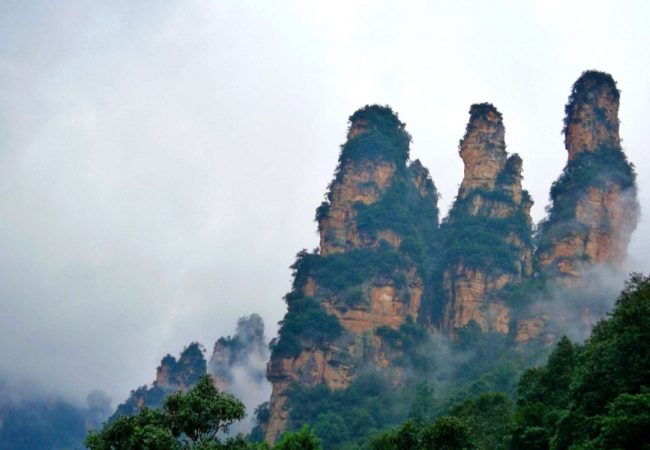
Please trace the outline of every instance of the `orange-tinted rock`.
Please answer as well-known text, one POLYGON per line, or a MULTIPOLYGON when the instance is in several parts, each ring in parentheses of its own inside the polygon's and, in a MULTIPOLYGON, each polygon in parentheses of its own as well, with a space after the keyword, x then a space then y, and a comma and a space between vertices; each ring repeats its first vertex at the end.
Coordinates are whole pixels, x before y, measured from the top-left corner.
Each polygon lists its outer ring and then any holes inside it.
POLYGON ((461 196, 473 189, 480 188, 491 190, 495 188, 495 182, 498 174, 504 167, 507 157, 504 138, 505 134, 505 129, 502 122, 502 116, 491 104, 472 105, 470 112, 470 119, 465 135, 460 144, 459 153, 464 163, 464 175, 459 194, 461 196))
POLYGON ((394 163, 379 161, 365 161, 358 163, 354 162, 342 168, 340 180, 334 180, 331 189, 331 198, 328 213, 319 223, 320 235, 320 253, 325 256, 332 253, 340 253, 351 249, 371 246, 374 242, 370 237, 360 234, 356 228, 356 212, 354 205, 358 203, 369 204, 374 203, 386 189, 395 170, 394 163))
MULTIPOLYGON (((402 369, 394 366, 393 361, 400 355, 398 350, 386 344, 376 330, 386 327, 396 330, 409 318, 418 319, 426 286, 415 263, 408 258, 396 258, 394 267, 384 273, 374 272, 355 286, 346 286, 343 292, 332 290, 329 285, 319 285, 321 279, 310 273, 295 273, 304 279, 293 295, 317 301, 327 315, 334 316, 343 329, 342 334, 332 342, 302 342, 301 352, 292 356, 273 354, 267 368, 267 377, 272 384, 272 395, 269 407, 270 418, 265 433, 268 442, 273 443, 286 428, 290 413, 288 398, 291 387, 297 385, 308 388, 323 384, 333 389, 343 389, 352 382, 358 369, 371 363, 383 369, 388 380, 394 384, 400 383, 402 369), (350 299, 350 290, 354 290, 354 298, 350 299)), ((380 228, 365 228, 363 233, 357 228, 359 205, 372 205, 383 200, 386 193, 395 184, 405 189, 410 201, 421 202, 420 209, 430 208, 437 228, 437 194, 428 172, 417 159, 407 166, 409 136, 390 110, 382 107, 366 107, 351 117, 348 142, 344 145, 335 177, 331 184, 327 199, 317 213, 318 227, 320 234, 319 262, 325 264, 329 258, 342 258, 347 253, 359 250, 387 253, 386 247, 399 253, 405 237, 392 227, 392 220, 385 221, 380 228), (347 153, 370 141, 372 145, 362 149, 361 154, 351 155, 347 153)), ((292 314, 290 302, 288 315, 292 314)))
POLYGON ((612 77, 603 73, 590 71, 585 73, 576 81, 566 109, 565 145, 568 152, 568 159, 572 160, 578 154, 585 151, 593 152, 603 145, 613 148, 620 148, 618 109, 620 94, 612 77))
POLYGON ((463 255, 454 255, 443 273, 443 287, 445 294, 445 303, 442 330, 453 335, 460 328, 472 321, 477 322, 484 331, 496 331, 505 334, 509 332, 510 313, 500 296, 500 291, 509 284, 518 282, 532 274, 532 248, 530 232, 530 209, 532 202, 526 192, 522 190, 522 160, 517 154, 508 157, 505 148, 505 130, 500 113, 491 104, 472 105, 465 136, 460 142, 460 153, 465 166, 465 175, 447 223, 447 232, 453 252, 457 251, 455 240, 488 239, 512 249, 512 267, 507 270, 494 268, 487 262, 468 266, 463 255), (523 220, 526 228, 522 231, 518 226, 496 231, 489 223, 495 219, 507 224, 523 220), (464 235, 468 221, 483 232, 478 236, 464 235))
POLYGON ((541 334, 545 324, 544 318, 538 317, 534 318, 521 320, 517 322, 516 337, 515 336, 516 342, 521 343, 527 342, 537 337, 541 334))
POLYGON ((341 324, 347 331, 358 334, 373 330, 382 326, 387 326, 396 330, 405 321, 407 316, 417 317, 419 311, 423 288, 421 280, 411 271, 411 286, 401 292, 398 291, 392 282, 378 280, 369 287, 369 302, 365 305, 353 306, 341 305, 333 301, 326 301, 322 304, 327 312, 336 316, 341 324))
POLYGON ((582 272, 590 266, 601 264, 620 267, 626 254, 629 241, 638 219, 638 207, 633 170, 625 158, 620 145, 618 112, 619 104, 619 93, 611 76, 598 72, 585 72, 575 84, 566 109, 565 145, 568 153, 568 162, 563 177, 565 189, 561 191, 556 190, 548 221, 541 228, 542 245, 537 256, 540 269, 556 277, 561 284, 571 287, 581 286, 582 272), (585 157, 597 160, 607 154, 607 166, 603 166, 599 173, 592 173, 594 163, 585 157), (581 160, 578 156, 586 153, 581 160))

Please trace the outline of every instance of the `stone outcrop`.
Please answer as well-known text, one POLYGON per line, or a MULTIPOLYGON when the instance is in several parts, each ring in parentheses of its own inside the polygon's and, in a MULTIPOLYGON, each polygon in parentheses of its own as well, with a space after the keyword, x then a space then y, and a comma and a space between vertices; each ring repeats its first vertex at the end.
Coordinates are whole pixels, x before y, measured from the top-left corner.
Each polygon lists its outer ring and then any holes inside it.
MULTIPOLYGON (((199 343, 195 342, 185 347, 178 358, 168 354, 162 359, 157 369, 155 381, 150 385, 142 386, 134 390, 126 401, 118 406, 114 416, 137 414, 142 407, 160 408, 167 396, 180 390, 185 391, 195 386, 202 375, 207 373, 212 375, 215 385, 221 390, 234 394, 245 401, 252 397, 243 391, 252 387, 263 390, 268 387, 265 378, 265 366, 269 356, 264 329, 264 324, 258 313, 238 319, 235 335, 222 337, 216 341, 210 360, 206 361, 204 354, 205 350, 199 343)), ((246 405, 250 412, 259 403, 246 405)))
POLYGON ((155 408, 161 407, 166 396, 179 390, 186 390, 194 386, 202 375, 206 373, 206 361, 203 355, 203 350, 199 343, 193 342, 185 348, 178 359, 169 354, 162 359, 156 373, 156 378, 151 386, 142 386, 133 391, 127 400, 118 406, 113 417, 136 414, 144 407, 155 408))
POLYGON ((394 383, 400 383, 400 369, 389 366, 396 350, 384 342, 379 331, 383 329, 398 330, 405 321, 418 319, 424 294, 426 274, 402 245, 406 241, 411 246, 420 244, 428 228, 437 229, 437 194, 427 170, 417 161, 407 164, 410 137, 389 108, 374 106, 364 108, 351 116, 347 142, 342 149, 338 167, 326 201, 316 210, 320 237, 320 254, 303 254, 296 266, 294 289, 287 297, 289 310, 285 319, 298 316, 300 302, 313 302, 319 313, 333 321, 341 329, 338 335, 324 342, 311 342, 306 332, 298 336, 290 336, 288 329, 281 329, 267 371, 267 377, 272 383, 269 422, 264 425, 267 441, 272 442, 286 429, 290 411, 289 393, 292 386, 312 387, 323 383, 333 389, 342 389, 349 385, 358 368, 369 363, 386 369, 386 376, 394 383), (421 225, 412 226, 419 218, 399 216, 411 214, 411 210, 425 211, 421 225), (286 343, 295 337, 300 343, 295 351, 286 351, 286 343), (349 284, 340 287, 336 278, 351 273, 349 284), (328 273, 330 265, 338 268, 328 273))
POLYGON ((238 368, 244 369, 248 377, 255 383, 261 383, 265 377, 264 362, 268 360, 269 354, 264 329, 263 319, 257 314, 252 314, 238 319, 236 330, 234 336, 221 337, 215 343, 212 355, 207 365, 207 370, 213 377, 217 386, 221 389, 230 392, 235 388, 236 382, 234 371, 238 368))
POLYGON ((574 84, 570 98, 565 110, 566 115, 564 132, 565 136, 565 148, 567 149, 569 161, 573 160, 577 155, 583 152, 595 152, 603 147, 620 149, 619 124, 618 114, 620 94, 613 79, 609 74, 593 71, 586 71, 574 84))
POLYGON ((631 234, 637 225, 638 209, 635 175, 632 166, 628 163, 620 145, 618 112, 619 106, 619 93, 611 76, 600 72, 589 71, 584 73, 576 82, 566 108, 565 129, 565 146, 568 153, 568 162, 561 177, 555 182, 551 192, 552 204, 548 220, 540 226, 540 242, 537 257, 540 269, 555 278, 563 285, 576 287, 581 285, 581 274, 586 267, 601 264, 619 267, 624 259, 631 234))
POLYGON ((473 321, 477 322, 484 331, 495 331, 505 334, 509 332, 510 315, 509 310, 499 293, 510 284, 518 282, 532 274, 532 251, 530 209, 533 203, 527 192, 522 189, 522 160, 517 154, 508 157, 506 150, 505 131, 501 114, 490 103, 471 106, 470 118, 465 135, 461 141, 459 153, 465 165, 464 177, 456 200, 444 225, 446 249, 448 256, 443 278, 445 297, 444 315, 441 327, 444 332, 454 335, 458 329, 473 321))
MULTIPOLYGON (((320 253, 324 256, 333 253, 341 253, 352 249, 371 246, 374 242, 369 236, 359 232, 356 225, 356 203, 362 203, 368 205, 376 202, 386 189, 395 171, 395 163, 383 161, 357 161, 342 166, 340 175, 332 185, 330 193, 330 202, 320 207, 328 211, 319 219, 320 241, 320 253)), ((349 134, 357 137, 360 132, 349 134)))
POLYGON ((505 129, 501 115, 496 108, 489 104, 474 104, 470 110, 470 118, 465 135, 460 143, 459 154, 464 162, 464 175, 458 196, 464 197, 473 190, 478 188, 490 191, 494 190, 497 176, 503 169, 508 155, 505 149, 505 129))
MULTIPOLYGON (((563 308, 540 305, 543 295, 569 293, 568 287, 579 287, 585 268, 621 265, 638 215, 634 170, 621 151, 618 120, 619 93, 610 75, 588 71, 575 83, 566 111, 565 134, 568 162, 563 174, 552 186, 550 216, 540 224, 534 237, 530 212, 533 201, 522 186, 523 163, 519 155, 507 153, 502 115, 491 103, 472 105, 467 129, 458 149, 464 164, 464 177, 447 219, 438 227, 437 192, 428 172, 418 160, 408 163, 410 136, 389 107, 368 106, 351 115, 349 130, 327 198, 316 211, 321 246, 313 253, 302 251, 293 267, 294 285, 285 298, 288 310, 273 345, 266 376, 273 386, 267 418, 259 427, 271 443, 292 424, 292 391, 324 385, 333 390, 349 387, 362 367, 377 366, 394 387, 409 382, 402 363, 408 355, 404 348, 406 330, 416 328, 420 340, 429 333, 440 332, 455 339, 462 327, 502 334, 520 345, 534 339, 549 345, 572 317, 559 317, 563 308), (553 320, 562 327, 548 327, 553 320)), ((594 316, 605 314, 571 303, 578 315, 576 320, 589 327, 594 316)), ((575 288, 569 296, 558 295, 568 303, 581 296, 575 288)), ((227 355, 223 347, 214 354, 227 355)))

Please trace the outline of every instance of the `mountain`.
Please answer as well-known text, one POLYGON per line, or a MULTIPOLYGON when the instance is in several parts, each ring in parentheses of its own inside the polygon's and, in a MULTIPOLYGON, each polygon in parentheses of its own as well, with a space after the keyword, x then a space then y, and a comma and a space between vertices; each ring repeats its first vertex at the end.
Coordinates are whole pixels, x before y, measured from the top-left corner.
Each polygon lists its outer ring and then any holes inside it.
POLYGON ((443 279, 443 287, 445 294, 444 313, 440 327, 445 333, 453 335, 472 320, 478 323, 484 331, 493 330, 505 334, 510 330, 509 310, 500 294, 507 287, 532 276, 533 270, 533 252, 530 210, 533 203, 528 192, 522 189, 522 159, 516 154, 509 156, 506 151, 505 132, 501 114, 492 104, 477 104, 470 107, 470 118, 465 135, 461 141, 459 153, 465 165, 464 177, 455 201, 442 227, 446 257, 443 279))
MULTIPOLYGON (((498 420, 499 434, 485 421, 481 448, 490 448, 505 431, 517 385, 524 371, 543 362, 556 342, 565 334, 584 341, 594 324, 611 310, 627 247, 639 217, 635 171, 621 148, 618 114, 620 94, 611 75, 588 70, 574 84, 567 104, 564 131, 568 159, 563 172, 551 188, 548 216, 536 226, 529 215, 534 201, 522 185, 524 163, 517 153, 508 154, 503 116, 492 103, 471 104, 466 130, 458 146, 465 176, 447 216, 440 221, 437 188, 421 161, 410 159, 411 136, 397 114, 389 106, 367 105, 349 117, 349 128, 325 199, 315 212, 321 245, 313 251, 300 250, 292 266, 293 284, 285 299, 288 310, 268 351, 261 318, 254 314, 239 320, 235 335, 218 339, 208 362, 199 343, 189 344, 177 359, 169 354, 162 359, 153 385, 138 388, 115 414, 136 414, 143 406, 158 407, 171 392, 190 389, 205 372, 212 374, 218 387, 242 398, 250 411, 256 406, 254 422, 234 431, 253 429, 249 437, 274 443, 285 432, 311 423, 327 449, 365 445, 370 437, 407 419, 420 424, 441 416, 494 412, 494 418, 507 411, 507 419, 498 420)), ((408 431, 408 420, 396 435, 408 431)))
POLYGON ((200 377, 207 373, 211 374, 218 388, 233 393, 243 400, 250 412, 268 397, 265 378, 265 365, 269 356, 264 329, 264 323, 259 315, 252 314, 238 319, 235 335, 220 338, 216 341, 209 362, 205 357, 205 350, 197 341, 185 347, 178 358, 168 354, 163 358, 156 372, 156 378, 151 385, 142 386, 132 391, 128 399, 117 407, 113 417, 136 414, 142 407, 157 408, 161 407, 165 398, 171 394, 180 390, 185 391, 196 385, 200 377))
POLYGON ((19 388, 4 384, 0 378, 0 450, 27 449, 80 449, 86 433, 91 429, 100 427, 102 422, 111 414, 111 400, 103 391, 95 390, 88 394, 85 407, 76 405, 54 395, 45 396, 35 388, 23 386, 19 388))
POLYGON ((583 74, 575 83, 566 109, 564 134, 568 161, 561 176, 552 184, 551 195, 552 203, 548 217, 540 226, 537 256, 540 271, 548 273, 566 285, 579 286, 583 264, 606 264, 619 267, 624 259, 631 234, 636 226, 639 213, 634 171, 621 148, 618 113, 620 94, 612 77, 602 72, 589 71, 583 74))
MULTIPOLYGON (((443 337, 458 342, 483 333, 485 341, 504 342, 510 352, 521 346, 548 345, 558 339, 562 324, 573 320, 565 304, 573 301, 580 317, 591 324, 607 311, 590 304, 600 284, 592 284, 594 271, 620 268, 639 215, 634 168, 627 160, 620 145, 618 111, 620 94, 611 75, 588 70, 575 82, 566 109, 564 135, 569 160, 560 178, 553 184, 548 217, 535 228, 529 213, 534 200, 522 186, 523 160, 516 154, 506 152, 504 119, 496 107, 488 103, 472 105, 466 130, 458 149, 464 164, 464 177, 448 216, 439 222, 436 187, 419 160, 410 161, 410 138, 405 125, 389 107, 373 105, 362 108, 350 116, 348 133, 328 192, 316 215, 320 237, 320 249, 311 253, 301 250, 293 266, 293 288, 285 297, 288 309, 273 344, 267 375, 273 394, 260 426, 269 442, 274 442, 286 429, 294 429, 314 414, 304 410, 305 393, 321 391, 321 399, 339 391, 344 398, 369 371, 378 370, 389 389, 401 390, 424 378, 414 375, 424 366, 435 365, 440 354, 423 355, 424 343, 443 337)), ((473 338, 474 345, 481 347, 480 338, 473 338)), ((529 359, 516 368, 523 370, 529 359)))
POLYGON ((272 344, 272 353, 267 375, 273 386, 266 434, 273 441, 286 428, 288 413, 286 406, 290 389, 295 383, 308 387, 324 384, 335 389, 346 388, 360 367, 371 363, 385 370, 392 383, 399 383, 402 374, 400 368, 391 363, 402 353, 387 339, 392 332, 417 321, 430 322, 431 318, 427 313, 440 298, 434 281, 438 232, 437 192, 428 172, 418 160, 408 163, 410 136, 403 125, 389 107, 367 106, 351 116, 347 142, 342 147, 338 165, 325 202, 316 211, 321 244, 319 253, 300 252, 294 266, 293 290, 285 297, 289 311, 281 323, 278 337, 272 344))

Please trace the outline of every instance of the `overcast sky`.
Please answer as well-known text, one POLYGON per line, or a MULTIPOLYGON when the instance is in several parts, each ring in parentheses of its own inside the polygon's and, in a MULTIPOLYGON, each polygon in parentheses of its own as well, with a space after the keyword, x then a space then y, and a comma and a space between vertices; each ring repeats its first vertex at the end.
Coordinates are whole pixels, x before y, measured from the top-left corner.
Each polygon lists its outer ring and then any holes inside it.
MULTIPOLYGON (((621 89, 621 133, 625 150, 638 169, 642 210, 650 211, 650 2, 500 1, 320 1, 38 1, 0 0, 0 377, 35 381, 40 387, 78 401, 97 386, 121 402, 132 388, 152 381, 160 357, 198 339, 210 349, 218 336, 233 333, 237 317, 257 311, 264 317, 271 338, 285 310, 282 298, 291 284, 289 267, 297 251, 319 245, 313 215, 332 176, 351 112, 369 103, 391 104, 413 136, 411 155, 430 169, 446 212, 462 178, 462 163, 456 151, 473 102, 492 101, 504 115, 508 151, 520 153, 524 161, 524 183, 535 199, 534 220, 542 219, 550 185, 567 161, 561 131, 564 106, 572 84, 585 68, 611 72, 621 89)), ((631 268, 650 272, 645 218, 633 238, 631 268)))

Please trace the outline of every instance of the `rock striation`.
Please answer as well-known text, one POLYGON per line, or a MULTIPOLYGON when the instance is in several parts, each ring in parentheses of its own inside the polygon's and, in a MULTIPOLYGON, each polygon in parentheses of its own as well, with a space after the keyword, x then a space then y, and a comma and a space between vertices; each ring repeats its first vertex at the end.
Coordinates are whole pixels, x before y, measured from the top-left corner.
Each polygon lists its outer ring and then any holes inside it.
POLYGON ((634 170, 623 152, 620 144, 618 111, 620 94, 612 77, 602 72, 586 71, 575 83, 566 108, 565 127, 565 146, 568 153, 568 162, 561 176, 553 185, 551 191, 552 204, 548 218, 540 225, 539 242, 537 256, 540 271, 558 280, 561 284, 572 287, 580 287, 584 268, 598 264, 618 267, 622 264, 632 232, 636 227, 639 211, 634 170))
POLYGON ((333 389, 346 388, 358 370, 369 363, 383 368, 393 383, 399 384, 403 373, 391 363, 400 350, 386 342, 383 336, 389 331, 397 332, 403 325, 420 320, 423 303, 431 303, 433 294, 425 288, 431 272, 423 256, 431 250, 438 225, 437 192, 426 169, 417 161, 408 163, 410 137, 396 115, 388 107, 368 106, 351 115, 347 141, 342 147, 338 165, 325 202, 318 208, 316 218, 320 235, 320 253, 301 252, 295 264, 293 290, 285 297, 289 310, 281 325, 278 340, 274 342, 267 375, 272 384, 268 423, 264 424, 267 440, 272 443, 285 429, 290 418, 290 392, 293 386, 311 387, 323 384, 333 389))
POLYGON ((444 313, 441 328, 445 333, 453 335, 471 321, 477 322, 483 331, 493 331, 508 334, 510 325, 510 312, 500 293, 509 286, 531 276, 533 268, 532 259, 533 249, 530 210, 533 203, 527 191, 522 189, 522 160, 516 153, 508 157, 505 141, 505 130, 501 114, 492 104, 474 104, 470 110, 470 116, 465 135, 461 141, 459 153, 465 166, 464 177, 456 199, 443 226, 444 243, 447 257, 443 277, 443 287, 445 295, 444 313))
MULTIPOLYGON (((270 443, 292 424, 292 391, 324 385, 331 389, 346 389, 364 366, 378 367, 393 386, 405 382, 404 360, 407 329, 426 334, 439 333, 455 338, 463 328, 506 335, 520 343, 536 339, 547 345, 554 339, 548 322, 572 319, 554 317, 553 309, 532 307, 552 286, 555 291, 581 286, 585 269, 603 265, 620 266, 638 216, 635 175, 620 146, 618 114, 619 94, 613 79, 605 73, 586 71, 574 85, 567 107, 564 130, 568 161, 563 173, 552 186, 549 213, 534 235, 530 211, 533 201, 522 185, 523 162, 518 155, 507 153, 502 114, 489 103, 472 105, 467 129, 458 149, 464 164, 464 177, 448 216, 438 225, 437 192, 427 170, 417 160, 409 163, 409 135, 390 107, 366 106, 351 116, 346 143, 342 146, 339 162, 327 194, 316 215, 320 237, 319 252, 300 252, 293 267, 293 289, 285 298, 289 308, 274 342, 266 376, 273 385, 267 419, 259 425, 270 443)), ((590 322, 589 310, 580 311, 578 321, 590 322)), ((579 296, 579 289, 563 297, 568 303, 579 296)))
POLYGON ((383 385, 406 391, 431 375, 449 377, 445 371, 436 372, 436 352, 457 344, 466 355, 467 345, 504 342, 524 351, 529 340, 549 346, 567 327, 588 329, 607 312, 605 301, 589 301, 599 296, 592 289, 603 267, 620 268, 639 215, 634 169, 621 149, 618 114, 620 94, 610 74, 588 70, 575 82, 567 105, 564 132, 568 161, 559 179, 552 185, 547 218, 534 228, 529 214, 533 201, 522 185, 523 159, 506 151, 503 115, 491 103, 472 104, 466 129, 458 148, 465 170, 456 198, 446 218, 439 224, 438 193, 428 171, 418 160, 409 160, 411 137, 397 115, 388 106, 365 106, 349 117, 349 128, 325 199, 315 212, 321 245, 314 252, 300 251, 293 266, 293 286, 285 298, 288 310, 268 351, 261 318, 255 314, 239 320, 235 334, 218 339, 208 362, 198 342, 185 348, 178 359, 167 354, 158 368, 155 381, 132 392, 115 414, 134 414, 144 406, 159 407, 170 392, 192 387, 204 372, 212 374, 218 387, 244 399, 250 411, 256 405, 257 425, 250 435, 274 443, 284 431, 298 427, 304 418, 294 413, 303 398, 326 400, 350 392, 358 399, 357 387, 376 376, 383 385), (440 347, 437 334, 448 340, 440 347), (271 384, 270 398, 265 377, 271 384))

